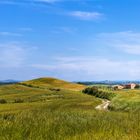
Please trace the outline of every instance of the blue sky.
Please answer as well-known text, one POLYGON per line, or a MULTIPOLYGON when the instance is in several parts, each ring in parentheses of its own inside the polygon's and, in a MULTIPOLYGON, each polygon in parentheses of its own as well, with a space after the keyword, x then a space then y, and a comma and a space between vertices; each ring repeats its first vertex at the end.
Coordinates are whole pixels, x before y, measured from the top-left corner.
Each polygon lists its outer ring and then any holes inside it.
POLYGON ((0 0, 0 80, 7 79, 11 79, 26 80, 41 77, 55 77, 71 81, 103 80, 140 80, 140 17, 139 0, 19 0, 0 0))

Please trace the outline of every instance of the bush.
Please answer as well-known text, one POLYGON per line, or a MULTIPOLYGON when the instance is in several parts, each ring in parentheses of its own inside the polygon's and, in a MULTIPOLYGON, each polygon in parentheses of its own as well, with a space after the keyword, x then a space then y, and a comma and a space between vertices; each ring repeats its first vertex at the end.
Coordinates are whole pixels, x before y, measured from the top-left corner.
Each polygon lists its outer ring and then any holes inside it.
POLYGON ((95 87, 89 87, 83 90, 82 92, 86 94, 92 95, 99 98, 107 99, 111 99, 116 95, 114 93, 102 91, 100 90, 98 90, 98 88, 94 86, 95 87))
POLYGON ((0 99, 0 104, 6 104, 8 102, 4 99, 0 99))
POLYGON ((24 83, 19 83, 17 84, 21 85, 32 88, 41 88, 41 87, 30 84, 24 83))
POLYGON ((60 91, 59 87, 58 89, 54 88, 49 88, 49 90, 54 91, 60 91))
POLYGON ((13 121, 15 116, 13 115, 15 114, 11 114, 7 113, 9 114, 3 114, 2 117, 4 120, 13 121))
POLYGON ((19 99, 15 99, 14 103, 23 103, 24 101, 25 100, 19 99))
POLYGON ((88 94, 93 95, 94 95, 98 92, 98 88, 96 87, 89 87, 85 89, 81 92, 88 94))
POLYGON ((138 89, 140 88, 140 85, 138 83, 135 88, 138 89))

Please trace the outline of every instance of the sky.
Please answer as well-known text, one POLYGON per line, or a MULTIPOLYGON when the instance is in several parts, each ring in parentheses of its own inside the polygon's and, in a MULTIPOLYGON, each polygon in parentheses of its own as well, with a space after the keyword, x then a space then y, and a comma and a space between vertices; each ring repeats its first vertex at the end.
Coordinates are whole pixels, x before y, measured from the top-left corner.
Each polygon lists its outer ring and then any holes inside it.
POLYGON ((139 9, 140 1, 138 0, 0 0, 0 80, 10 79, 23 80, 27 80, 42 77, 54 77, 70 81, 89 81, 112 80, 140 80, 140 7, 139 9))

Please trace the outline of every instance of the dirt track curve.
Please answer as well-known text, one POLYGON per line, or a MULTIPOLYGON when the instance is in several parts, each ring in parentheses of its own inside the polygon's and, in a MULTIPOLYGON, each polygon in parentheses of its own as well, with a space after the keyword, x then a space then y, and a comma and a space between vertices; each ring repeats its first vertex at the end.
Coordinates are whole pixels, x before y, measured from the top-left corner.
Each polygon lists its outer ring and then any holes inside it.
POLYGON ((96 110, 99 110, 108 111, 108 107, 110 103, 110 101, 108 100, 102 100, 102 104, 95 107, 96 110))

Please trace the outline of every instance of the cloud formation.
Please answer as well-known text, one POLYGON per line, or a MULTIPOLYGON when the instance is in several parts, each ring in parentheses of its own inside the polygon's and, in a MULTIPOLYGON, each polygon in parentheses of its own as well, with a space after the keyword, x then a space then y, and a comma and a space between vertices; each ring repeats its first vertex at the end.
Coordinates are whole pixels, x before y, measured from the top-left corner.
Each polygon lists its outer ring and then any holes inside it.
POLYGON ((36 2, 41 2, 52 3, 62 1, 60 0, 32 0, 36 2))
POLYGON ((18 67, 22 66, 24 62, 26 59, 26 48, 22 45, 20 43, 14 42, 9 42, 11 43, 6 43, 0 44, 0 67, 18 67))
POLYGON ((86 49, 96 52, 94 46, 95 46, 101 49, 101 52, 105 51, 103 50, 114 52, 112 51, 117 52, 115 55, 121 54, 126 56, 122 59, 118 58, 121 56, 115 56, 115 57, 108 55, 104 54, 100 56, 98 52, 97 55, 91 56, 82 56, 76 57, 72 56, 68 57, 57 57, 57 56, 53 59, 52 59, 50 63, 46 64, 39 63, 37 64, 33 64, 32 67, 38 69, 51 72, 57 73, 58 76, 60 76, 65 79, 82 80, 107 80, 105 79, 114 80, 122 80, 120 79, 127 80, 138 80, 140 79, 139 74, 140 76, 140 62, 137 58, 136 60, 135 57, 140 55, 140 33, 129 31, 125 31, 123 32, 101 33, 98 34, 88 42, 86 49), (135 56, 133 57, 135 58, 131 57, 129 60, 129 56, 135 56), (92 42, 94 42, 94 45, 93 44, 92 42))
POLYGON ((83 20, 94 20, 101 19, 103 15, 103 14, 98 12, 94 12, 80 11, 74 11, 69 14, 69 15, 77 18, 83 20))
POLYGON ((20 4, 31 3, 36 2, 49 3, 53 3, 63 1, 61 0, 24 0, 20 1, 14 0, 1 0, 0 3, 3 4, 20 4))
POLYGON ((61 57, 57 58, 56 58, 53 64, 35 64, 31 66, 33 67, 42 70, 44 70, 54 72, 58 74, 58 75, 67 79, 68 78, 70 78, 74 80, 86 80, 84 79, 91 80, 104 80, 108 79, 113 80, 120 80, 120 76, 123 79, 129 80, 130 79, 138 79, 140 74, 140 61, 119 61, 102 58, 98 58, 90 57, 87 58, 83 57, 61 57), (75 77, 73 76, 76 75, 75 77), (79 77, 80 74, 80 79, 79 77))
POLYGON ((0 36, 14 36, 19 37, 17 36, 22 36, 22 34, 18 33, 10 32, 4 31, 6 32, 0 32, 0 36))
POLYGON ((97 35, 96 40, 97 44, 104 45, 102 46, 113 48, 118 50, 124 53, 126 53, 136 55, 140 55, 140 34, 139 32, 125 31, 124 32, 120 32, 106 33, 101 33, 97 35))

